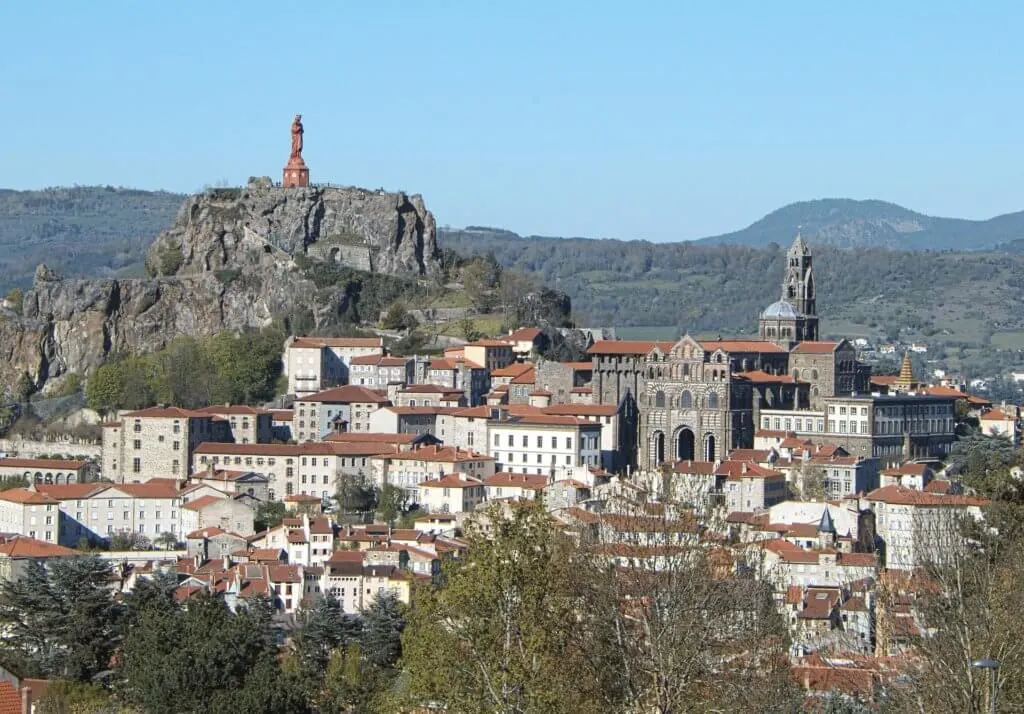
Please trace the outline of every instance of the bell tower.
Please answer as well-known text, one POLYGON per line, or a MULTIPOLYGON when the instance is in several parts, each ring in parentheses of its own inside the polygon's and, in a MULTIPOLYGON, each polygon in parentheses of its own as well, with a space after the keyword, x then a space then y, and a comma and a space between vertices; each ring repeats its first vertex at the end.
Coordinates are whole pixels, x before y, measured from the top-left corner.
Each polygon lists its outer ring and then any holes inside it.
POLYGON ((816 310, 816 291, 812 268, 812 254, 799 231, 787 253, 787 264, 782 287, 782 300, 791 304, 804 319, 803 340, 814 341, 818 339, 818 318, 816 310))

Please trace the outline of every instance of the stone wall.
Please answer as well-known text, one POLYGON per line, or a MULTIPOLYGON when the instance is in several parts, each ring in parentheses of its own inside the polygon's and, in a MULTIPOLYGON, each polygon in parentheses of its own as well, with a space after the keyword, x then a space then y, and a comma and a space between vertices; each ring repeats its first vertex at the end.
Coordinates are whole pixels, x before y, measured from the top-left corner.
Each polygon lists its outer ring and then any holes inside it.
POLYGON ((101 447, 98 443, 74 439, 40 440, 27 440, 16 438, 0 439, 0 452, 4 452, 13 457, 24 458, 38 458, 43 455, 58 455, 99 460, 101 453, 101 447))

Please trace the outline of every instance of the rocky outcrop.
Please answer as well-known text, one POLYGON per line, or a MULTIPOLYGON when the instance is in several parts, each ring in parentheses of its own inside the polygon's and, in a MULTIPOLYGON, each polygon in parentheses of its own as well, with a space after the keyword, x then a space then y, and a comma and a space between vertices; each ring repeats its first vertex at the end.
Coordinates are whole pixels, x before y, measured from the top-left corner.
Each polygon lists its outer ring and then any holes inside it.
POLYGON ((110 354, 151 351, 161 348, 177 335, 208 335, 223 331, 265 327, 278 317, 304 312, 319 326, 345 312, 351 292, 347 284, 325 285, 310 278, 309 265, 329 261, 399 277, 417 278, 439 271, 434 219, 418 196, 372 192, 353 188, 276 188, 253 180, 245 189, 214 189, 186 199, 173 226, 158 237, 146 255, 151 279, 63 280, 41 265, 31 290, 25 293, 21 316, 0 312, 0 392, 10 395, 26 373, 38 389, 69 372, 87 375, 110 354))
POLYGON ((369 191, 357 188, 316 187, 292 188, 268 187, 266 179, 251 179, 247 188, 213 189, 185 200, 173 227, 159 236, 147 252, 147 264, 152 274, 190 275, 246 264, 254 251, 279 252, 289 256, 302 253, 313 259, 329 260, 357 269, 407 277, 435 274, 439 268, 435 220, 418 195, 369 191))

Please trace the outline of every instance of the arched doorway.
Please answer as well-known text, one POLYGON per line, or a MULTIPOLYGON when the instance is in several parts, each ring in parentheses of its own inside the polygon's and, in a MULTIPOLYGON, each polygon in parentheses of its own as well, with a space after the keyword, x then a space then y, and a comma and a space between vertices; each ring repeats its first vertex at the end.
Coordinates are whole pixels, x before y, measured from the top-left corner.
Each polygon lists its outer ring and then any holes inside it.
POLYGON ((665 462, 665 436, 663 432, 658 431, 653 434, 651 440, 651 456, 654 467, 665 462))
POLYGON ((714 436, 710 434, 705 436, 704 445, 704 460, 711 462, 715 461, 716 453, 716 441, 714 436))
POLYGON ((695 438, 693 431, 688 428, 683 428, 679 433, 677 437, 677 460, 694 460, 694 455, 695 438))

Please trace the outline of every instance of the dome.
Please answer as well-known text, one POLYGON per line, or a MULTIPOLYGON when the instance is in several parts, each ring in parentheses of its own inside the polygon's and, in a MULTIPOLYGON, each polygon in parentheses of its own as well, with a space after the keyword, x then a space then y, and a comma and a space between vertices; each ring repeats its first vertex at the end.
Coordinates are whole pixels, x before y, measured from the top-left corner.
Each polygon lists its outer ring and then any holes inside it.
POLYGON ((763 318, 780 319, 796 319, 801 316, 798 310, 792 304, 785 300, 780 300, 766 307, 762 315, 763 318))

